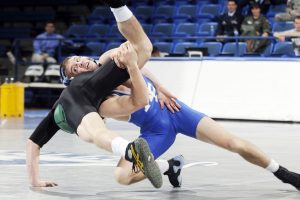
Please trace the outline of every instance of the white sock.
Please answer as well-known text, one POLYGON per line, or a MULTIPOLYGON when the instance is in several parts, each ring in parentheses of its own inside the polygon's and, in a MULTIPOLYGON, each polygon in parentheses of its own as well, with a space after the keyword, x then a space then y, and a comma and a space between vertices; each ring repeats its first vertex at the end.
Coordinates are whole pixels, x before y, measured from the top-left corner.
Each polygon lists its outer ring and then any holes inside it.
POLYGON ((115 18, 117 22, 122 22, 126 21, 133 16, 133 13, 131 12, 127 6, 121 6, 123 7, 115 8, 111 8, 111 12, 112 11, 115 18))
POLYGON ((168 170, 169 169, 169 165, 168 161, 164 160, 156 160, 157 163, 159 167, 162 174, 168 170))
POLYGON ((125 152, 127 147, 129 143, 130 142, 120 137, 116 137, 118 138, 113 139, 111 145, 112 146, 112 150, 113 154, 120 156, 125 157, 125 152))
POLYGON ((272 159, 270 163, 265 169, 273 173, 277 171, 279 168, 279 164, 275 161, 272 159))

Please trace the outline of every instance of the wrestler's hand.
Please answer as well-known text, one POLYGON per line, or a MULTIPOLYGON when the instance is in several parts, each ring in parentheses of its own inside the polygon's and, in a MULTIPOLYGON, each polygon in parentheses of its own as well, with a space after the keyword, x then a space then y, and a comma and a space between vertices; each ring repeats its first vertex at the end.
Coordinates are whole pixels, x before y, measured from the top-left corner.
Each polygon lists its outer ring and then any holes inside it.
POLYGON ((121 49, 120 47, 116 49, 111 52, 110 57, 116 64, 119 68, 124 69, 126 68, 126 66, 120 63, 119 58, 121 55, 121 49))
POLYGON ((39 181, 31 185, 34 187, 53 187, 58 186, 58 184, 52 181, 39 181))
POLYGON ((163 109, 165 105, 172 113, 178 112, 179 111, 181 107, 176 101, 177 97, 176 97, 170 92, 165 88, 164 87, 160 87, 157 89, 157 93, 158 99, 162 110, 163 109))
POLYGON ((137 63, 138 57, 136 52, 132 45, 128 42, 124 43, 120 46, 121 51, 121 55, 118 57, 118 61, 119 61, 121 65, 124 65, 129 69, 133 67, 137 67, 137 63))

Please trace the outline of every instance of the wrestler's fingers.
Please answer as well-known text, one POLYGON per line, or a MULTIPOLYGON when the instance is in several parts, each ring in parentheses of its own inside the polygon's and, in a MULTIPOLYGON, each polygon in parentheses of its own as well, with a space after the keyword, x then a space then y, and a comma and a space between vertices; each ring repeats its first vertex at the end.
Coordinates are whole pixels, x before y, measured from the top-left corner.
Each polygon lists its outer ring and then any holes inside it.
POLYGON ((166 105, 169 110, 173 113, 175 113, 175 112, 171 105, 169 104, 166 105))
POLYGON ((161 109, 163 109, 165 105, 163 100, 159 99, 159 101, 161 109))
POLYGON ((171 99, 176 107, 179 108, 181 108, 181 106, 175 99, 171 98, 171 99))

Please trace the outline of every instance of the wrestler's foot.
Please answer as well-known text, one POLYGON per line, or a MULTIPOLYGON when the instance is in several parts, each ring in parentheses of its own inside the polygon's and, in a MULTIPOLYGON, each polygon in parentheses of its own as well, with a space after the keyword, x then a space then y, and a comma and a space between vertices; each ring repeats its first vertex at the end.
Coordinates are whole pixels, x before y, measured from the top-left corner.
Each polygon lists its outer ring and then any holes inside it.
POLYGON ((160 188, 162 185, 162 176, 159 168, 151 152, 147 142, 143 139, 139 138, 134 141, 128 145, 126 152, 125 159, 132 162, 133 164, 133 171, 137 172, 139 170, 143 172, 144 174, 150 181, 155 188, 160 188))
POLYGON ((181 173, 184 163, 184 157, 181 155, 180 155, 168 160, 169 165, 169 169, 163 174, 166 175, 167 175, 171 184, 175 187, 180 187, 182 183, 182 178, 181 173))
POLYGON ((282 181, 282 182, 291 184, 292 185, 299 190, 300 190, 300 174, 299 174, 292 172, 281 166, 280 166, 278 170, 274 173, 275 176, 282 181))

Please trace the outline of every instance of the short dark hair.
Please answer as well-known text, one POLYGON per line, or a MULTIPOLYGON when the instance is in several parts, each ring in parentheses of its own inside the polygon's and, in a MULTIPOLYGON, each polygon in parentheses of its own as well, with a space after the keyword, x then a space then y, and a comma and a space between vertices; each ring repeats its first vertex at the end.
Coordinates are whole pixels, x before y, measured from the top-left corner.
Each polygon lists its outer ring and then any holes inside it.
POLYGON ((298 16, 296 16, 294 20, 294 22, 297 18, 298 19, 300 20, 300 15, 298 16))
POLYGON ((237 1, 235 0, 228 0, 227 3, 230 2, 234 2, 237 6, 237 1))
POLYGON ((251 9, 253 9, 257 8, 261 9, 260 5, 257 3, 255 3, 251 5, 251 9))

